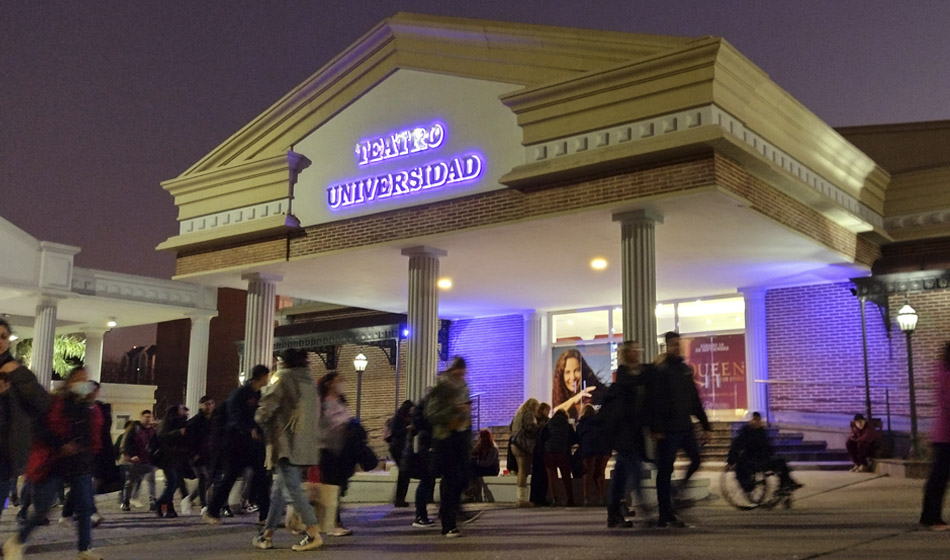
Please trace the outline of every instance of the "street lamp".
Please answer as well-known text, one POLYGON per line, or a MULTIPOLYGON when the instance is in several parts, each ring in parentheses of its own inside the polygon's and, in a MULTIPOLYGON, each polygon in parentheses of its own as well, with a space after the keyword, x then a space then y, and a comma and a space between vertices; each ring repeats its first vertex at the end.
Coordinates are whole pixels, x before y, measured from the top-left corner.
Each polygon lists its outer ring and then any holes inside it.
POLYGON ((916 402, 913 369, 912 346, 911 338, 918 321, 918 316, 916 312, 909 304, 905 304, 898 312, 897 319, 900 328, 906 335, 910 410, 911 432, 911 446, 913 457, 918 459, 920 456, 918 434, 916 402))
POLYGON ((357 374, 357 392, 356 415, 357 419, 361 420, 361 402, 362 382, 362 378, 368 364, 368 359, 361 351, 354 359, 354 367, 357 374))

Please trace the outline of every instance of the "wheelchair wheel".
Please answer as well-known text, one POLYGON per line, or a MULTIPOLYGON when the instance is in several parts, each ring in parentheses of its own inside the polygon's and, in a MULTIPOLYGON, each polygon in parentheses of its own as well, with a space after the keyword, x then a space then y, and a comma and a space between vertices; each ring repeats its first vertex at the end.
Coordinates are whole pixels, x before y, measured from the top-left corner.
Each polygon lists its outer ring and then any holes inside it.
POLYGON ((720 478, 720 488, 724 499, 733 506, 742 510, 749 510, 761 507, 771 508, 778 504, 782 497, 779 488, 778 476, 770 471, 762 470, 757 470, 751 473, 741 480, 736 475, 735 465, 727 465, 720 478))

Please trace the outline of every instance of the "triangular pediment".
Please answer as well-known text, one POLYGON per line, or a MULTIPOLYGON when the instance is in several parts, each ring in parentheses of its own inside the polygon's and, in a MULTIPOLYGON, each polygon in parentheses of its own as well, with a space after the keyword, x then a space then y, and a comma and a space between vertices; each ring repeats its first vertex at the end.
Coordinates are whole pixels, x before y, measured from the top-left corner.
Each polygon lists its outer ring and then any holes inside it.
POLYGON ((694 40, 690 38, 599 31, 470 19, 400 13, 383 21, 259 116, 182 174, 181 179, 284 154, 298 141, 399 69, 408 69, 524 86, 532 86, 607 68, 617 64, 680 48, 694 40))

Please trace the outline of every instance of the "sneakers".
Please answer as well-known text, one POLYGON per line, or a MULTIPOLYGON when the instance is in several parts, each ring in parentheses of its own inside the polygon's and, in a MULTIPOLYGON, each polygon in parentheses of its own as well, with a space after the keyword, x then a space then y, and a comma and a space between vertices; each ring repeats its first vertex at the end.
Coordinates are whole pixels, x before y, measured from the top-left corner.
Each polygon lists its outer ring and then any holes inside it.
POLYGON ((307 551, 319 548, 323 545, 323 541, 319 535, 313 536, 305 534, 302 540, 297 544, 292 546, 292 551, 307 551))
POLYGON ((192 515, 193 511, 193 504, 191 498, 186 497, 181 500, 180 507, 182 515, 192 515))
POLYGON ((243 508, 244 513, 255 513, 259 512, 259 508, 260 509, 258 505, 253 503, 249 503, 245 508, 243 508))
POLYGON ((688 526, 686 523, 676 518, 666 519, 658 520, 657 525, 656 523, 657 528, 687 528, 688 526))
POLYGON ((221 518, 211 516, 206 509, 202 514, 202 520, 209 525, 216 526, 221 524, 221 518))
POLYGON ((353 533, 353 531, 343 526, 337 526, 334 530, 327 533, 329 536, 338 537, 351 536, 353 533))
POLYGON ((454 528, 442 534, 446 538, 458 538, 462 536, 462 535, 458 528, 454 528))
POLYGON ((71 525, 73 520, 72 517, 69 517, 61 516, 58 521, 58 525, 63 526, 67 526, 71 525))
POLYGON ((20 542, 17 535, 13 535, 6 541, 4 543, 2 548, 4 560, 23 560, 23 546, 20 542))
POLYGON ((413 527, 420 528, 427 528, 432 527, 436 524, 433 521, 426 517, 416 517, 412 524, 413 527))
POLYGON ((126 512, 132 511, 131 510, 130 503, 128 502, 124 502, 121 506, 121 511, 126 512))
POLYGON ((143 508, 143 504, 140 500, 133 499, 129 502, 131 506, 136 508, 139 509, 143 508))
POLYGON ((99 526, 104 520, 104 519, 98 512, 94 512, 90 517, 91 525, 94 528, 99 526))
POLYGON ((252 540, 252 544, 255 548, 264 549, 269 549, 273 548, 273 543, 272 538, 266 537, 262 534, 257 536, 252 540))
POLYGON ((220 516, 221 517, 233 518, 234 514, 231 509, 230 506, 226 505, 221 509, 220 516))
POLYGON ((92 549, 86 549, 88 550, 78 552, 78 560, 104 560, 103 556, 96 551, 92 549))

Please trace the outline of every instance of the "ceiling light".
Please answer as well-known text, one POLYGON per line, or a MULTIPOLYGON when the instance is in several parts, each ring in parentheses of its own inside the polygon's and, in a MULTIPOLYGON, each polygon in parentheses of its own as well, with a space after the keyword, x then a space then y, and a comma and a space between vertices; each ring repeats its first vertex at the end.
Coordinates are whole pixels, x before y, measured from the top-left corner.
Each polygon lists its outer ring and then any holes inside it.
POLYGON ((573 325, 573 320, 568 320, 567 323, 569 325, 573 325))
POLYGON ((590 266, 595 270, 603 270, 607 268, 607 263, 606 259, 597 257, 590 262, 590 266))
POLYGON ((437 281, 437 286, 441 289, 442 289, 446 290, 451 288, 453 284, 452 283, 451 279, 447 278, 442 278, 437 281))
POLYGON ((106 323, 108 327, 113 328, 117 326, 117 321, 116 323, 115 318, 110 318, 107 323, 106 323))

